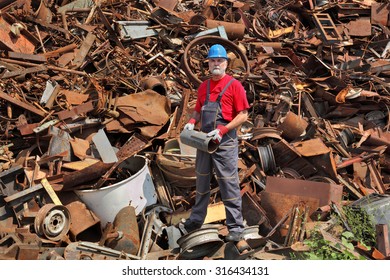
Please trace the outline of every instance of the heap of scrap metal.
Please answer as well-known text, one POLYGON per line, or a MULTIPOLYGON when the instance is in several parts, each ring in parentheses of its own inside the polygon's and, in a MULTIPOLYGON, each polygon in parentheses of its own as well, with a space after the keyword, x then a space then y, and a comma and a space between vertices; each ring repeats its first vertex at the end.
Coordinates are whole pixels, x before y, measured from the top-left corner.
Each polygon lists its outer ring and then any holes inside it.
MULTIPOLYGON (((121 0, 32 1, 0 0, 0 259, 288 259, 290 255, 306 249, 299 247, 315 223, 327 223, 331 212, 344 217, 340 207, 350 204, 365 209, 375 217, 377 240, 376 251, 352 250, 353 256, 371 259, 390 258, 388 197, 390 180, 389 125, 390 56, 389 3, 378 0, 237 1, 121 0), (243 83, 251 106, 249 121, 239 128, 240 149, 239 172, 245 223, 244 240, 236 244, 223 242, 228 230, 224 224, 225 215, 216 180, 212 180, 210 204, 204 227, 184 237, 175 225, 189 216, 195 197, 195 149, 180 142, 179 136, 195 105, 197 87, 209 76, 206 58, 208 48, 215 43, 223 44, 229 52, 229 73, 243 83), (384 209, 381 216, 372 209, 384 209)), ((323 229, 320 234, 335 244, 342 242, 323 229)))

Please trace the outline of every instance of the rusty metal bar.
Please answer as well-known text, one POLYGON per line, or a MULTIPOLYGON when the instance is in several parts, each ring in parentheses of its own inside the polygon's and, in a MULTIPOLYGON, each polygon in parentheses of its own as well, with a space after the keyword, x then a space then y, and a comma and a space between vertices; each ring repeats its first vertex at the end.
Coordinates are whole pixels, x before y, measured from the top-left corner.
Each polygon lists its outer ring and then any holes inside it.
POLYGON ((46 117, 46 113, 39 110, 33 106, 26 103, 13 98, 4 92, 0 90, 0 98, 1 98, 15 105, 25 109, 33 113, 42 117, 46 117))

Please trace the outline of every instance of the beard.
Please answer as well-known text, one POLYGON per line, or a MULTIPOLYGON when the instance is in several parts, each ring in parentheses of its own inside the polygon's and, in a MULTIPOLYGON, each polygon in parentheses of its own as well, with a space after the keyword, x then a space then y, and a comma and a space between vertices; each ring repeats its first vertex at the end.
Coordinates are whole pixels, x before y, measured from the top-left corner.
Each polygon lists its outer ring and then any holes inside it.
POLYGON ((211 70, 211 74, 214 75, 219 76, 224 74, 225 72, 225 70, 221 68, 215 68, 211 70))

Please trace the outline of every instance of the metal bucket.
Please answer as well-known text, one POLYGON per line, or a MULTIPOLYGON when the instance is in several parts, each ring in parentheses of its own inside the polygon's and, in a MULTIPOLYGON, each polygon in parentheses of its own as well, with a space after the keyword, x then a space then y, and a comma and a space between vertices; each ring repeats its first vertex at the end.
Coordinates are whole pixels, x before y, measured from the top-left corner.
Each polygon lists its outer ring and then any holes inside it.
POLYGON ((196 154, 196 149, 182 143, 177 138, 171 139, 166 142, 162 153, 158 153, 156 162, 158 166, 164 175, 165 179, 169 182, 172 187, 178 187, 191 188, 195 186, 196 182, 195 164, 196 154))
POLYGON ((181 142, 192 147, 196 148, 205 152, 212 153, 216 151, 218 147, 218 144, 213 141, 211 137, 207 137, 206 133, 194 130, 189 130, 185 129, 180 133, 180 138, 181 142))
POLYGON ((157 201, 157 196, 153 182, 149 171, 147 159, 141 156, 133 156, 123 161, 117 168, 128 169, 133 175, 126 179, 112 185, 98 189, 75 190, 75 192, 88 207, 91 210, 100 218, 102 228, 105 228, 107 222, 113 222, 118 212, 126 206, 130 205, 134 207, 137 215, 147 206, 154 205, 157 201))

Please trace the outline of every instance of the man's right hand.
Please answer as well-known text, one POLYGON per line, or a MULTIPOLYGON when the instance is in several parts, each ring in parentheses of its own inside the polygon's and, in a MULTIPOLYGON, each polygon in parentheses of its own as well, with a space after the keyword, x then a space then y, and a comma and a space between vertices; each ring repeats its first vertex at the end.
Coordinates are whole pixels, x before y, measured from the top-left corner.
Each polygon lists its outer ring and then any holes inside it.
POLYGON ((193 118, 191 118, 188 123, 184 126, 184 129, 189 130, 193 130, 195 126, 196 120, 193 118))

